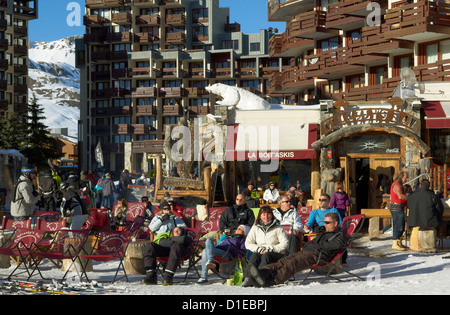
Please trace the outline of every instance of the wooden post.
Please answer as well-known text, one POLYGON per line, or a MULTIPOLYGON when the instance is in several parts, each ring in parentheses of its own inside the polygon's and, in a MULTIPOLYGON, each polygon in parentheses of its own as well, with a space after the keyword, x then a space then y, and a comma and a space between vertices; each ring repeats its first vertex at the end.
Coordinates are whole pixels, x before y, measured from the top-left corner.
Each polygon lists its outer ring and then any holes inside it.
POLYGON ((443 194, 444 198, 447 198, 448 193, 447 186, 447 164, 444 164, 443 181, 443 194))
POLYGON ((211 168, 209 167, 205 167, 203 175, 204 189, 208 192, 207 203, 210 208, 212 206, 212 202, 213 196, 211 195, 215 193, 213 190, 211 179, 211 168))
POLYGON ((156 203, 157 201, 158 190, 162 189, 161 184, 162 186, 162 159, 161 155, 157 155, 156 160, 156 170, 155 187, 153 203, 156 203))

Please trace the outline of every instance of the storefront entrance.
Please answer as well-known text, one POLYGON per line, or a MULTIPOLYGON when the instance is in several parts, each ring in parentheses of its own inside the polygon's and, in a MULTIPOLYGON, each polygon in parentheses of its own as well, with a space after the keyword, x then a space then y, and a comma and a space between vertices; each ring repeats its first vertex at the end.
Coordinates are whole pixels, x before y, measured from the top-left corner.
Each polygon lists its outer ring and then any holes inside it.
POLYGON ((390 199, 390 187, 392 183, 402 166, 400 156, 384 155, 371 155, 365 154, 363 155, 351 154, 344 157, 340 157, 340 167, 344 169, 344 186, 352 201, 351 214, 357 214, 361 213, 361 209, 375 209, 388 208, 390 199))

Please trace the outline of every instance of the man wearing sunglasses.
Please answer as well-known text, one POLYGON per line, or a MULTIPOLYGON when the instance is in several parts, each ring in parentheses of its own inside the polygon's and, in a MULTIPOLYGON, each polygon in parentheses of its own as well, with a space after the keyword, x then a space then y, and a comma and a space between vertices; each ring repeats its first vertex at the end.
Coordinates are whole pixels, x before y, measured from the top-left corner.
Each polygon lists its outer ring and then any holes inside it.
POLYGON ((160 212, 156 215, 154 217, 150 223, 149 227, 151 231, 155 233, 156 235, 172 231, 176 227, 180 227, 185 228, 187 227, 181 218, 172 213, 171 208, 168 202, 165 200, 160 203, 160 212))
POLYGON ((325 193, 324 193, 320 196, 319 201, 319 208, 314 210, 310 213, 309 219, 307 225, 305 229, 306 230, 314 231, 315 230, 317 226, 324 226, 325 218, 325 216, 329 213, 335 213, 338 215, 339 221, 339 226, 341 222, 341 218, 337 209, 328 207, 330 203, 330 199, 331 199, 329 195, 325 193))
POLYGON ((303 231, 303 227, 301 219, 296 210, 296 208, 291 205, 291 200, 289 195, 283 195, 279 202, 279 207, 273 210, 273 214, 275 218, 279 221, 281 225, 290 225, 290 235, 288 236, 289 242, 289 246, 288 250, 290 254, 294 253, 298 251, 298 246, 300 239, 300 231, 303 231))
POLYGON ((269 264, 260 269, 254 266, 249 264, 249 273, 254 283, 257 283, 259 287, 264 287, 282 284, 296 274, 296 273, 309 268, 314 264, 318 262, 319 258, 321 263, 329 263, 340 250, 346 246, 347 242, 345 235, 339 229, 340 218, 338 214, 333 212, 325 215, 324 222, 324 227, 321 227, 321 233, 314 239, 306 243, 301 252, 295 253, 281 259, 275 263, 269 264))

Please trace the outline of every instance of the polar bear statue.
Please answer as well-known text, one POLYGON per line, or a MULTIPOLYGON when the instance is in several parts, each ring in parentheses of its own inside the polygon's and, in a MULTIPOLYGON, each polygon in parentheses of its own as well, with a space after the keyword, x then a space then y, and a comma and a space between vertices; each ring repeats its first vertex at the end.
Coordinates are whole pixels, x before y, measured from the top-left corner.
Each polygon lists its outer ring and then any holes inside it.
POLYGON ((267 101, 260 97, 244 89, 237 87, 229 86, 221 83, 217 83, 212 85, 205 88, 207 90, 211 93, 216 94, 224 99, 220 101, 216 101, 217 105, 223 106, 227 106, 231 109, 236 108, 240 110, 266 110, 270 109, 270 105, 267 101))

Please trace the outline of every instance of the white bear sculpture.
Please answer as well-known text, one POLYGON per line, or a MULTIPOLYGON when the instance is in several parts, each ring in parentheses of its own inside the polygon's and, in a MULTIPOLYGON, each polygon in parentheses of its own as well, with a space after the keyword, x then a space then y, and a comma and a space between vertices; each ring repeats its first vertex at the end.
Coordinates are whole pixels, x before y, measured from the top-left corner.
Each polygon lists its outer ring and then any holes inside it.
POLYGON ((269 102, 258 96, 244 89, 237 87, 229 86, 221 83, 217 83, 212 85, 205 88, 207 90, 211 93, 216 94, 224 99, 216 102, 217 105, 222 106, 228 106, 230 110, 236 108, 240 110, 269 110, 271 106, 269 102))

